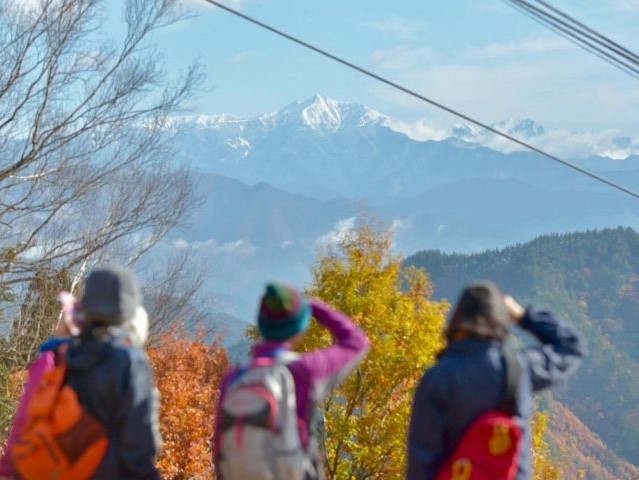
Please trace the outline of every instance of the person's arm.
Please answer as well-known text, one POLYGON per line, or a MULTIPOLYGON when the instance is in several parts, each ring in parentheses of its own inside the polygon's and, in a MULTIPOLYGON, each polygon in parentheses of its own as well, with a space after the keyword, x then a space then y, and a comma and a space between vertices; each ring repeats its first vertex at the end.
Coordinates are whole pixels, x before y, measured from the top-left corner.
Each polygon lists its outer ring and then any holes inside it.
POLYGON ((160 480, 160 476, 154 463, 160 447, 159 419, 159 394, 153 383, 152 371, 146 357, 142 351, 136 348, 131 350, 128 385, 120 402, 120 428, 118 434, 118 458, 121 465, 121 480, 160 480))
POLYGON ((363 358, 369 349, 369 340, 363 331, 345 314, 317 299, 313 298, 310 301, 313 317, 332 334, 333 344, 325 348, 304 354, 300 362, 305 364, 306 369, 314 380, 323 381, 327 392, 346 376, 363 358))
POLYGON ((28 404, 36 389, 41 378, 44 373, 54 368, 55 364, 55 355, 53 351, 46 351, 41 354, 34 360, 29 369, 28 374, 23 393, 19 401, 10 429, 8 439, 0 459, 0 476, 10 477, 14 475, 14 469, 11 457, 11 450, 19 434, 22 430, 26 421, 28 404))
POLYGON ((525 309, 518 304, 510 297, 506 297, 506 304, 509 309, 513 322, 539 339, 540 345, 530 346, 523 349, 523 353, 527 359, 528 366, 534 391, 539 391, 565 379, 572 374, 579 365, 586 354, 585 347, 581 336, 575 328, 567 322, 555 318, 553 314, 547 311, 535 310, 531 308, 525 309))
POLYGON ((443 416, 433 395, 433 388, 427 372, 421 380, 415 392, 412 407, 408 433, 407 448, 407 461, 406 480, 433 480, 443 456, 443 416))

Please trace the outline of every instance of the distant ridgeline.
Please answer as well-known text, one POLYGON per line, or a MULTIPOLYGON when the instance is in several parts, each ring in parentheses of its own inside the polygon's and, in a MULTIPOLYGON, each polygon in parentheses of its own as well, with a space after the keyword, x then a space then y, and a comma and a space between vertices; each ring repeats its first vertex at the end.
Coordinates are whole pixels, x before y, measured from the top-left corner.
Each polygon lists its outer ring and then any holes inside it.
MULTIPOLYGON (((571 319, 582 330, 588 341, 589 357, 576 375, 555 392, 555 397, 570 408, 585 425, 600 437, 612 451, 635 465, 639 464, 639 234, 631 228, 620 228, 569 234, 543 236, 524 244, 477 254, 444 254, 438 251, 422 251, 406 259, 405 264, 425 268, 433 284, 436 298, 447 298, 453 303, 464 283, 479 279, 491 279, 523 302, 551 308, 557 315, 571 319)), ((614 475, 615 465, 605 465, 614 475)), ((564 452, 566 461, 570 461, 570 452, 564 452)))

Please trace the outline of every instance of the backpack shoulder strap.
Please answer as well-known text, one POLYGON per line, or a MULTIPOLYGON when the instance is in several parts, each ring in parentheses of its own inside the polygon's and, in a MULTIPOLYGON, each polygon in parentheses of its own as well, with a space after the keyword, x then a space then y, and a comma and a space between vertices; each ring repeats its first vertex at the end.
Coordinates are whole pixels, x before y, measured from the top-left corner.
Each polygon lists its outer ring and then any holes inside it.
POLYGON ((516 413, 517 399, 517 391, 521 374, 521 366, 516 352, 512 346, 504 344, 502 347, 502 352, 504 356, 506 375, 506 394, 503 405, 503 409, 512 414, 516 413))
POLYGON ((277 348, 265 355, 255 357, 243 368, 247 368, 255 366, 270 366, 275 364, 286 365, 300 358, 300 354, 296 352, 279 348, 277 348))
POLYGON ((69 346, 68 341, 63 341, 58 344, 54 349, 52 349, 54 355, 54 359, 55 365, 64 365, 66 370, 66 354, 69 346))
POLYGON ((267 355, 263 355, 255 357, 246 362, 241 364, 236 367, 236 370, 229 381, 229 385, 237 380, 254 367, 267 367, 277 365, 281 365, 286 366, 290 363, 300 358, 300 355, 296 352, 277 348, 267 355))
POLYGON ((300 358, 300 354, 296 352, 287 350, 279 350, 274 357, 277 362, 282 364, 287 365, 291 363, 300 358))

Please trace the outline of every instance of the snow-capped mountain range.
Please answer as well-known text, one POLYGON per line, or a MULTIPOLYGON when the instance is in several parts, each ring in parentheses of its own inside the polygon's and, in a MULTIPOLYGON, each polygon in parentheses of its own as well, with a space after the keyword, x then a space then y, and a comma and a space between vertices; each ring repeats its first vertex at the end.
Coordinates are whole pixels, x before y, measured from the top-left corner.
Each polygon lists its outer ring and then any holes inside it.
MULTIPOLYGON (((455 124, 446 132, 437 132, 427 139, 415 139, 418 128, 407 133, 406 126, 392 121, 389 117, 361 105, 336 101, 318 95, 305 101, 292 103, 277 112, 246 119, 225 115, 209 117, 183 117, 171 121, 172 131, 177 132, 176 141, 181 160, 189 163, 195 171, 213 173, 237 179, 251 185, 264 181, 284 190, 317 198, 344 197, 369 200, 416 195, 436 186, 470 178, 510 178, 559 189, 567 185, 597 188, 591 182, 572 171, 489 131, 470 125, 455 124)), ((639 141, 628 138, 569 133, 548 130, 531 120, 509 120, 496 124, 492 127, 557 155, 571 146, 582 154, 566 158, 584 167, 600 171, 633 169, 639 166, 631 154, 639 151, 639 141), (612 161, 622 157, 626 161, 612 161)))
MULTIPOLYGON (((202 140, 208 138, 223 138, 225 146, 242 156, 247 156, 264 138, 277 132, 290 133, 306 130, 320 137, 343 131, 353 131, 364 128, 385 128, 404 135, 415 141, 439 141, 455 139, 465 142, 472 146, 484 146, 505 153, 525 150, 525 148, 476 125, 457 122, 445 127, 434 126, 426 120, 410 123, 398 121, 363 105, 339 101, 319 95, 303 101, 295 101, 278 111, 249 118, 241 118, 231 114, 187 116, 172 118, 168 123, 171 127, 198 131, 202 140)), ((494 129, 526 142, 534 140, 534 146, 569 159, 576 159, 600 156, 615 159, 623 159, 639 153, 639 140, 613 131, 599 132, 574 132, 556 129, 549 130, 530 118, 518 119, 508 119, 489 125, 494 129)))
MULTIPOLYGON (((330 241, 350 226, 363 207, 393 226, 397 250, 407 255, 428 248, 465 252, 496 248, 528 240, 541 234, 625 225, 639 227, 639 201, 534 152, 517 150, 486 131, 471 125, 455 124, 446 131, 427 128, 424 122, 410 128, 364 106, 319 97, 293 102, 279 111, 246 119, 228 115, 172 118, 167 124, 175 135, 176 162, 189 162, 204 203, 193 212, 189 228, 172 234, 161 248, 176 249, 189 248, 199 261, 210 265, 215 273, 208 288, 216 294, 239 296, 240 317, 251 318, 253 303, 243 303, 246 295, 256 298, 265 281, 277 279, 301 285, 307 280, 318 245, 330 241), (429 138, 419 138, 419 132, 429 132, 429 138)), ((563 157, 630 189, 639 190, 639 155, 638 140, 606 134, 581 134, 549 130, 531 120, 507 120, 493 127, 558 155, 559 146, 578 145, 582 155, 563 157)))
MULTIPOLYGON (((500 131, 548 152, 563 157, 568 160, 598 156, 621 160, 639 153, 639 140, 612 131, 602 132, 573 132, 565 130, 546 130, 543 126, 531 119, 509 119, 490 125, 495 130, 500 131)), ((451 131, 452 135, 472 144, 485 146, 503 152, 510 152, 526 149, 487 130, 462 124, 456 124, 451 131)))

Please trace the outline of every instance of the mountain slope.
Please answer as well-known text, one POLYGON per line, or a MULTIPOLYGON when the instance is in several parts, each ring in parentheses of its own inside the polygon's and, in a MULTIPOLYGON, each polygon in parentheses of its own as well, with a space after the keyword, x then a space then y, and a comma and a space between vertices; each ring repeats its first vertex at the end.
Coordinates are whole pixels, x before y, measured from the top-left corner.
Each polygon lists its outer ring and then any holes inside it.
POLYGON ((621 459, 612 452, 608 446, 583 423, 574 414, 569 408, 557 401, 551 401, 547 407, 550 414, 547 430, 549 443, 553 448, 553 454, 561 467, 564 479, 623 480, 633 480, 639 478, 639 468, 621 459))
POLYGON ((192 227, 188 234, 191 240, 205 240, 214 238, 219 242, 242 240, 261 247, 271 247, 278 246, 287 241, 308 242, 325 233, 341 218, 352 216, 357 212, 358 203, 346 199, 318 200, 307 195, 292 194, 263 182, 250 186, 233 179, 213 174, 198 174, 196 178, 196 191, 203 199, 203 203, 190 220, 192 227))
POLYGON ((174 230, 154 252, 162 258, 165 252, 175 249, 185 249, 200 262, 211 266, 212 273, 204 289, 216 296, 225 297, 230 314, 247 321, 252 321, 255 311, 257 298, 266 282, 276 280, 302 285, 308 277, 317 248, 336 228, 354 218, 361 209, 360 204, 346 199, 319 200, 306 196, 292 194, 263 183, 251 186, 230 178, 212 174, 198 174, 196 180, 197 194, 202 197, 203 203, 193 211, 188 223, 179 230, 174 230))

